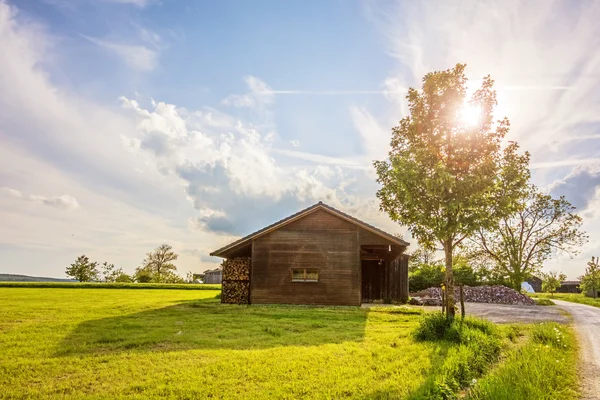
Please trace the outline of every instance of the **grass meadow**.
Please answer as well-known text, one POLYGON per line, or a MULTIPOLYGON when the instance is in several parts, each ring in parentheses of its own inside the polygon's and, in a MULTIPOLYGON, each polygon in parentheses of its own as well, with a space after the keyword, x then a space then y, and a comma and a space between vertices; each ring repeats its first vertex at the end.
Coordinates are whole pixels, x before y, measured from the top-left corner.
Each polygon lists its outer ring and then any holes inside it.
MULTIPOLYGON (((469 371, 469 363, 481 361, 476 352, 484 345, 461 344, 449 341, 417 341, 414 334, 422 318, 420 310, 401 308, 379 308, 221 305, 215 297, 220 292, 215 290, 131 289, 0 288, 0 398, 13 399, 48 398, 74 399, 155 398, 210 398, 293 399, 298 398, 427 399, 440 382, 462 382, 477 371, 469 371)), ((498 329, 501 335, 487 338, 480 331, 460 337, 481 338, 495 349, 496 339, 502 343, 502 359, 506 359, 535 338, 530 327, 507 326, 498 329)), ((496 371, 514 364, 502 361, 487 375, 502 377, 486 386, 490 390, 506 382, 508 372, 496 371)), ((478 372, 492 368, 478 363, 478 372)))
POLYGON ((587 297, 581 293, 556 293, 552 294, 548 293, 535 293, 533 294, 529 294, 531 298, 538 299, 553 299, 566 301, 600 307, 600 297, 595 299, 591 297, 587 297))

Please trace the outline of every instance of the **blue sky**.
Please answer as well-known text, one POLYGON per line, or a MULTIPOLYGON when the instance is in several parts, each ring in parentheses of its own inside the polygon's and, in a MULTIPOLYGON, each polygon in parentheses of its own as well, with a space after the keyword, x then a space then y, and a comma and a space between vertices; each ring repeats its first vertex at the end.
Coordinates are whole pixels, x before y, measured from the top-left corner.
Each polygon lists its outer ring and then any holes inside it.
POLYGON ((83 252, 95 260, 112 262, 131 272, 142 261, 144 254, 163 242, 171 243, 180 254, 179 271, 203 271, 219 262, 207 253, 238 237, 321 200, 391 232, 406 232, 378 211, 372 161, 386 156, 391 129, 406 112, 405 94, 408 87, 417 86, 424 73, 463 62, 473 83, 490 73, 496 81, 499 100, 498 115, 511 118, 510 138, 532 153, 533 181, 546 190, 566 195, 579 209, 591 238, 579 257, 549 262, 545 269, 561 269, 573 279, 582 273, 589 256, 600 254, 600 157, 600 90, 600 2, 505 1, 400 2, 388 1, 225 1, 211 2, 155 0, 22 0, 0 2, 0 194, 0 253, 3 257, 2 272, 63 277, 65 267, 83 252))

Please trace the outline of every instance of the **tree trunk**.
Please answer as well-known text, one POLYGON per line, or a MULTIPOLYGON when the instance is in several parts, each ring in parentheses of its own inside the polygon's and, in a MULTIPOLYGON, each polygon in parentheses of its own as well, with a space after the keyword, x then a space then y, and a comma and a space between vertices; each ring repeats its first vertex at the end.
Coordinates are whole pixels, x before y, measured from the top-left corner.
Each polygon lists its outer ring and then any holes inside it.
POLYGON ((453 256, 453 247, 451 241, 446 241, 444 244, 445 259, 446 275, 446 287, 447 305, 446 314, 448 319, 453 319, 455 316, 455 304, 454 287, 453 262, 452 260, 453 256))

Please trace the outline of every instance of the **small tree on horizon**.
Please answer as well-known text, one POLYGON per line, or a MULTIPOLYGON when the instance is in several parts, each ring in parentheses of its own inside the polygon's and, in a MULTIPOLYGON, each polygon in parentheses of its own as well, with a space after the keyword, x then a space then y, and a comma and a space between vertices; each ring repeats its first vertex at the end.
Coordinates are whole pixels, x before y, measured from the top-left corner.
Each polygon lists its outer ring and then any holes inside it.
POLYGON ((103 279, 104 282, 116 282, 117 277, 118 277, 124 273, 122 269, 123 268, 115 268, 114 264, 109 264, 108 262, 104 262, 102 265, 102 270, 101 272, 103 279))
POLYGON ((431 247, 439 243, 444 251, 448 299, 446 312, 449 319, 455 316, 453 257, 454 248, 478 230, 495 226, 499 220, 512 214, 520 206, 516 200, 520 198, 529 178, 529 153, 519 154, 517 143, 511 142, 503 147, 502 142, 509 129, 508 119, 494 121, 493 111, 497 103, 492 79, 488 76, 483 79, 481 87, 468 99, 464 64, 457 64, 454 68, 424 75, 421 91, 410 87, 408 94, 409 115, 402 119, 397 127, 393 128, 388 160, 374 162, 380 188, 377 193, 381 210, 386 212, 392 220, 407 226, 414 237, 421 243, 431 247), (466 122, 463 116, 465 110, 476 110, 477 121, 466 122))
POLYGON ((597 299, 597 294, 600 289, 600 266, 598 257, 592 257, 591 261, 587 262, 587 267, 584 275, 580 277, 580 287, 583 293, 592 292, 593 299, 597 299))
POLYGON ((551 297, 567 278, 565 274, 554 271, 547 273, 541 273, 542 277, 542 291, 551 293, 551 297))
POLYGON ((97 268, 98 264, 97 262, 90 262, 89 257, 82 255, 77 258, 75 262, 66 268, 66 275, 75 279, 80 282, 86 282, 97 281, 98 279, 99 272, 97 268))
POLYGON ((177 260, 178 256, 172 249, 172 246, 166 244, 162 244, 152 252, 147 253, 146 257, 143 262, 143 266, 141 269, 149 272, 153 277, 156 282, 163 282, 165 279, 174 280, 176 279, 171 275, 176 275, 175 272, 178 268, 171 262, 177 260))

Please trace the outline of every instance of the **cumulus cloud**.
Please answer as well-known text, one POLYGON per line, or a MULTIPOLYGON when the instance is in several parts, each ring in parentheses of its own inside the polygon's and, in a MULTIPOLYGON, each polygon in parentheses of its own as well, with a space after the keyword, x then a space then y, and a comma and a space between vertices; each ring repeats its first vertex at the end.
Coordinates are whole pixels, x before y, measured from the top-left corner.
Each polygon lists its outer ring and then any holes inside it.
POLYGON ((600 164, 576 168, 565 177, 552 183, 548 188, 551 193, 558 196, 564 195, 572 204, 580 210, 586 210, 597 197, 597 193, 600 186, 600 164))
POLYGON ((229 106, 238 107, 255 108, 267 106, 273 102, 275 94, 274 93, 270 86, 260 79, 253 76, 247 76, 244 80, 250 92, 243 94, 233 94, 222 100, 222 104, 229 106))
POLYGON ((136 45, 117 43, 92 37, 80 35, 89 41, 118 56, 121 60, 131 68, 137 71, 146 72, 154 70, 158 63, 158 52, 142 45, 136 45))
MULTIPOLYGON (((273 222, 273 218, 284 217, 288 213, 320 200, 328 202, 335 206, 343 207, 361 200, 348 195, 344 190, 350 181, 345 175, 342 166, 353 167, 352 162, 340 160, 329 160, 324 156, 313 155, 310 160, 315 163, 310 166, 284 166, 273 156, 285 154, 285 150, 278 150, 272 147, 277 135, 248 121, 241 121, 221 115, 221 124, 211 124, 213 114, 209 114, 204 110, 192 111, 161 102, 154 103, 151 108, 143 108, 136 100, 121 98, 123 107, 134 112, 137 120, 137 130, 123 141, 129 146, 137 146, 138 155, 146 158, 164 174, 177 179, 183 186, 189 199, 198 211, 198 216, 192 220, 192 226, 198 229, 227 235, 241 235, 259 228, 261 224, 273 222), (324 164, 337 164, 335 169, 324 164)), ((255 82, 255 89, 266 86, 255 82)))

